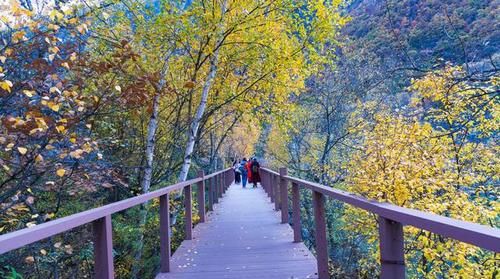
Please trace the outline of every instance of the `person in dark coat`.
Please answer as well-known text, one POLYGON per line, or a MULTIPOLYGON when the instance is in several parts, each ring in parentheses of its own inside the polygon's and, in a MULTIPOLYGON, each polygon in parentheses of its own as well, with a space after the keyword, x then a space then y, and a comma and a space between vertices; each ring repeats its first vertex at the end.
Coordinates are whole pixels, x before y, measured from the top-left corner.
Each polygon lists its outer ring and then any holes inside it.
POLYGON ((247 181, 247 177, 248 173, 246 167, 247 161, 244 157, 240 164, 239 168, 241 176, 242 187, 245 188, 246 188, 247 181))
POLYGON ((256 158, 253 158, 252 162, 251 163, 251 174, 253 186, 255 189, 257 186, 257 184, 261 182, 260 173, 260 165, 256 158))
POLYGON ((239 164, 238 160, 235 160, 233 164, 233 168, 235 177, 235 182, 236 184, 240 184, 241 180, 241 173, 239 169, 240 164, 239 164))

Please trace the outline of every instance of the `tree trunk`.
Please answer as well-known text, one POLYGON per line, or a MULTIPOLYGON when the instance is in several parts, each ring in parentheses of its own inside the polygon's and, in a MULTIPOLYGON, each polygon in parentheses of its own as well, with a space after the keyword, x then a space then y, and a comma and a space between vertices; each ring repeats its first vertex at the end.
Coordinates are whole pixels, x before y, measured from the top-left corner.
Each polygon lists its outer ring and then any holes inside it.
POLYGON ((145 193, 149 192, 151 181, 153 168, 153 164, 155 143, 155 136, 158 125, 158 116, 160 101, 160 93, 156 93, 153 99, 152 112, 149 120, 147 132, 147 143, 145 153, 146 161, 146 165, 144 169, 144 174, 142 179, 141 184, 142 193, 145 193))
MULTIPOLYGON (((146 140, 146 147, 145 151, 146 163, 143 176, 141 183, 142 194, 148 193, 151 185, 151 182, 153 167, 155 140, 156 131, 158 126, 158 116, 160 101, 160 92, 157 92, 153 98, 152 111, 149 121, 148 126, 146 140)), ((132 278, 138 278, 138 275, 142 266, 141 261, 144 239, 144 228, 147 221, 148 207, 148 203, 143 203, 141 207, 139 215, 139 228, 140 230, 137 248, 134 257, 135 259, 132 270, 132 278)))
MULTIPOLYGON (((146 163, 141 183, 142 194, 148 193, 150 190, 153 168, 155 143, 155 139, 158 123, 161 94, 165 87, 167 80, 169 56, 165 60, 164 68, 162 69, 160 81, 156 87, 155 85, 155 93, 152 104, 152 111, 149 119, 146 138, 146 144, 145 153, 146 163)), ((135 260, 132 269, 131 277, 135 279, 138 275, 142 266, 141 260, 144 242, 144 229, 147 221, 148 207, 148 202, 142 204, 139 215, 139 236, 137 248, 134 256, 135 260)))
MULTIPOLYGON (((192 121, 189 131, 188 138, 186 146, 184 155, 184 159, 179 176, 179 181, 185 181, 187 177, 191 164, 192 159, 192 155, 194 148, 199 127, 206 108, 209 93, 215 79, 218 67, 218 59, 220 47, 223 40, 223 34, 219 34, 215 46, 215 50, 210 59, 210 69, 205 81, 202 91, 201 99, 196 112, 195 116, 192 121)), ((226 11, 227 0, 225 0, 222 5, 222 16, 223 18, 226 11)), ((221 20, 219 29, 222 29, 223 20, 221 20)))

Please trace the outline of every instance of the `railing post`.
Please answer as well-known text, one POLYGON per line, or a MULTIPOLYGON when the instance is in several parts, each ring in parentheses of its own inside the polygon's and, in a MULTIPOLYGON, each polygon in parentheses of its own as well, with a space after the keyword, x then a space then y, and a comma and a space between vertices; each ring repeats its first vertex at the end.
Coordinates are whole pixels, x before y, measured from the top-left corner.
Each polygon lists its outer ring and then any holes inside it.
POLYGON ((198 181, 197 189, 198 191, 197 195, 198 201, 198 213, 200 220, 200 222, 205 222, 205 188, 204 173, 201 169, 198 173, 198 177, 201 177, 202 179, 199 183, 198 181))
POLYGON ((224 172, 222 172, 221 175, 221 193, 224 194, 225 192, 226 177, 226 173, 224 172))
POLYGON ((185 240, 191 240, 192 238, 192 187, 193 186, 189 185, 185 187, 184 188, 184 196, 185 216, 185 240))
POLYGON ((170 221, 169 198, 169 194, 167 194, 160 196, 160 261, 161 265, 160 270, 163 273, 170 271, 171 244, 170 239, 170 221))
POLYGON ((270 184, 269 173, 270 172, 265 172, 265 176, 266 190, 269 198, 273 197, 272 196, 272 189, 270 184))
POLYGON ((268 193, 267 188, 266 176, 264 171, 260 170, 258 171, 260 171, 260 175, 262 180, 261 183, 262 187, 266 194, 268 193))
POLYGON ((274 188, 275 209, 277 212, 280 208, 280 191, 279 182, 279 178, 278 176, 273 174, 272 177, 273 184, 274 188))
POLYGON ((228 178, 229 178, 228 184, 228 188, 232 185, 235 179, 235 173, 234 169, 231 168, 230 172, 229 170, 229 174, 228 178))
POLYGON ((326 233, 325 208, 325 198, 323 194, 315 191, 313 191, 313 204, 314 208, 315 228, 315 242, 316 254, 317 262, 318 274, 319 279, 329 279, 328 260, 328 251, 326 233))
POLYGON ((218 194, 218 198, 222 198, 223 194, 223 179, 222 175, 224 174, 219 174, 218 185, 219 189, 218 194))
POLYGON ((381 279, 400 279, 405 278, 404 246, 404 241, 403 226, 401 223, 379 216, 379 239, 380 251, 381 273, 381 279))
POLYGON ((279 172, 280 176, 279 175, 280 183, 280 191, 281 197, 280 195, 281 207, 281 223, 284 224, 288 223, 289 216, 288 201, 288 181, 283 177, 287 175, 287 168, 279 168, 279 172))
POLYGON ((301 242, 302 240, 301 230, 300 209, 300 191, 298 183, 292 182, 292 214, 293 222, 294 238, 294 242, 301 242))
POLYGON ((213 191, 213 177, 211 177, 208 181, 208 207, 209 211, 213 211, 214 198, 213 191))
POLYGON ((267 179, 269 187, 269 193, 272 204, 273 203, 275 202, 275 186, 273 184, 272 175, 269 171, 267 174, 267 179))
POLYGON ((216 175, 213 177, 214 181, 213 179, 214 193, 213 191, 214 197, 214 203, 218 203, 218 198, 219 196, 218 191, 219 193, 218 180, 219 179, 218 175, 216 175))
POLYGON ((227 190, 229 185, 229 171, 225 171, 224 174, 224 194, 227 190))
POLYGON ((94 247, 94 257, 95 267, 94 265, 95 278, 102 279, 110 279, 114 278, 114 269, 112 249, 113 249, 112 238, 112 225, 111 214, 101 218, 93 221, 94 247))
POLYGON ((225 177, 226 173, 224 172, 222 173, 221 174, 221 199, 222 197, 225 192, 225 177))

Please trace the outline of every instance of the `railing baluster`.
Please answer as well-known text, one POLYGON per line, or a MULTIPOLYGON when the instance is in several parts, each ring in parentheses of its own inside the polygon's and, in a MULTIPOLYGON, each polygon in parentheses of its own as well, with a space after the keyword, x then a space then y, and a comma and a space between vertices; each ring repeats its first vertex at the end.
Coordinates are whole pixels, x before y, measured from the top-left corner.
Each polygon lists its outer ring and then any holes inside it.
POLYGON ((168 192, 167 194, 160 196, 160 262, 161 264, 160 271, 164 273, 170 271, 171 244, 170 241, 170 220, 169 197, 168 192))
POLYGON ((192 187, 193 186, 189 185, 185 187, 184 188, 184 196, 185 216, 185 239, 187 240, 191 240, 192 238, 192 187))
POLYGON ((325 198, 323 194, 315 191, 313 191, 313 204, 314 208, 315 228, 315 242, 316 254, 317 262, 318 274, 319 279, 329 279, 328 260, 328 251, 326 233, 325 208, 325 198))
POLYGON ((294 242, 301 242, 302 240, 301 230, 300 209, 300 192, 299 185, 293 181, 292 186, 292 214, 293 222, 294 238, 294 242))
POLYGON ((94 247, 94 265, 95 278, 102 279, 110 279, 114 278, 114 269, 112 249, 113 249, 112 238, 112 225, 111 214, 104 217, 93 221, 94 247))
POLYGON ((281 197, 280 195, 281 207, 281 223, 285 224, 288 223, 289 219, 288 197, 288 181, 283 177, 287 175, 287 169, 285 168, 280 168, 279 171, 280 177, 279 175, 280 183, 280 191, 281 197))
POLYGON ((398 279, 405 278, 404 246, 403 224, 379 216, 379 239, 380 251, 381 273, 381 279, 398 279))
POLYGON ((275 209, 277 212, 280 208, 280 192, 279 181, 279 177, 275 175, 272 175, 272 179, 274 187, 275 193, 274 191, 275 205, 275 209))
POLYGON ((201 169, 198 173, 198 177, 200 177, 203 179, 197 184, 197 188, 198 192, 197 194, 198 202, 198 213, 200 220, 200 222, 205 222, 205 188, 204 173, 201 169))

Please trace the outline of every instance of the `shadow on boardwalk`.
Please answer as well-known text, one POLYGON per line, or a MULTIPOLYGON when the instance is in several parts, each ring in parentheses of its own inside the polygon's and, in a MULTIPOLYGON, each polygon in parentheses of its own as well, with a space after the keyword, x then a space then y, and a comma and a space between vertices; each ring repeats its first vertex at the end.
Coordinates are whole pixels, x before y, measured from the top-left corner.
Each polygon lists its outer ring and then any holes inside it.
POLYGON ((293 232, 289 224, 280 224, 280 213, 273 210, 274 206, 261 188, 256 189, 250 188, 243 189, 240 185, 233 184, 227 191, 222 200, 208 216, 206 223, 198 224, 193 232, 193 240, 184 241, 172 257, 170 273, 159 274, 155 279, 186 278, 193 279, 230 278, 317 278, 316 259, 302 243, 293 243, 293 232))

